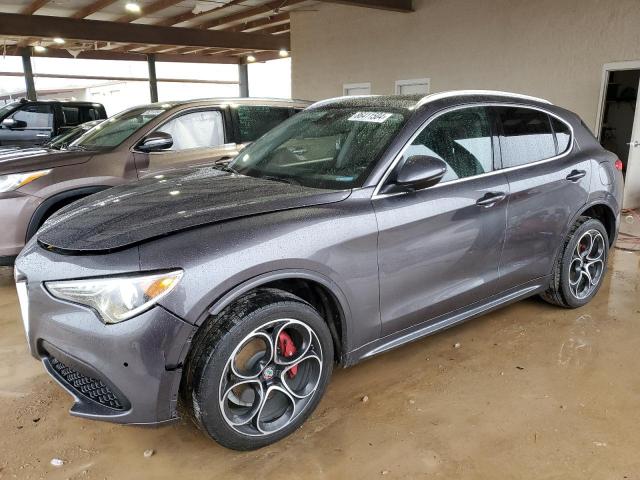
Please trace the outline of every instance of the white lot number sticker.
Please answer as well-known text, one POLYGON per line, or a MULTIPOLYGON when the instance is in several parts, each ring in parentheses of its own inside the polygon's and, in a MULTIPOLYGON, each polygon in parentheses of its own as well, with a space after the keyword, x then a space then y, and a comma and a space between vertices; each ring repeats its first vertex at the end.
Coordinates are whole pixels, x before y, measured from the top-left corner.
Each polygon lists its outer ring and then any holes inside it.
POLYGON ((391 113, 375 112, 357 112, 348 119, 350 121, 364 122, 377 123, 383 123, 394 114, 391 113))

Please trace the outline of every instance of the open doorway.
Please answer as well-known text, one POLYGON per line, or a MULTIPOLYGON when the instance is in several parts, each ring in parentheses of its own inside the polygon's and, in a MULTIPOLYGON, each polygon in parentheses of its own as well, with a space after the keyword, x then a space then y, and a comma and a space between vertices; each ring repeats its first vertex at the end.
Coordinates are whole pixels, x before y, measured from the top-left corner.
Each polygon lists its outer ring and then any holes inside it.
POLYGON ((634 70, 610 71, 606 87, 602 121, 599 136, 600 142, 604 148, 616 154, 623 164, 623 173, 626 174, 635 114, 638 94, 638 87, 640 83, 640 69, 634 70))
POLYGON ((625 187, 623 205, 627 209, 640 207, 640 101, 638 93, 640 89, 640 61, 611 63, 604 66, 599 110, 596 128, 598 139, 604 148, 616 154, 623 164, 623 173, 625 177, 625 187))

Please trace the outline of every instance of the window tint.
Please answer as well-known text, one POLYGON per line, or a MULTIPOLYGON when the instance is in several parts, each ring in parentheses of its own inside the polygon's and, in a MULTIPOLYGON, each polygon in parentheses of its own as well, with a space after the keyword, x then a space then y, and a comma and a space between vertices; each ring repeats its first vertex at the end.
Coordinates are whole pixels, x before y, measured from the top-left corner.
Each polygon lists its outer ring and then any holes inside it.
POLYGON ((569 127, 563 122, 554 117, 550 117, 553 129, 556 136, 557 142, 557 150, 558 154, 564 153, 568 149, 571 137, 571 133, 569 127))
POLYGON ((74 126, 80 124, 80 115, 79 108, 75 107, 63 106, 62 109, 66 125, 70 126, 74 126))
POLYGON ((207 148, 219 146, 225 143, 222 113, 218 111, 209 110, 211 111, 198 111, 185 114, 175 118, 167 123, 158 128, 158 130, 169 134, 173 137, 173 146, 167 150, 175 151, 198 148, 207 148))
POLYGON ((556 155, 555 143, 549 117, 546 113, 528 108, 508 107, 501 107, 496 109, 502 125, 502 134, 500 138, 503 166, 505 168, 517 166, 542 160, 556 155))
POLYGON ((23 107, 15 112, 10 118, 17 120, 27 122, 27 128, 51 128, 53 124, 53 113, 51 108, 49 105, 38 104, 34 105, 30 105, 23 107))
POLYGON ((259 106, 246 106, 237 106, 237 110, 239 125, 240 143, 253 142, 270 130, 284 121, 290 116, 290 109, 281 107, 259 106))
POLYGON ((442 181, 448 181, 493 171, 493 154, 490 124, 487 112, 484 107, 472 107, 446 113, 431 121, 418 136, 405 153, 405 158, 415 155, 427 155, 439 158, 446 162, 449 167, 442 181))

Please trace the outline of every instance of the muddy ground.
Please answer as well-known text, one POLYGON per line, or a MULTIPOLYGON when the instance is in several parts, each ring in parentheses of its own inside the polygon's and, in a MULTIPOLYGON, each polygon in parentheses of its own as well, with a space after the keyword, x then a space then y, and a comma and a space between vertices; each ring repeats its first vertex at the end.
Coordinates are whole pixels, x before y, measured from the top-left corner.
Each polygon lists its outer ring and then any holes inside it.
POLYGON ((640 254, 616 250, 611 260, 607 280, 593 303, 579 310, 561 310, 531 298, 453 329, 396 350, 349 369, 336 371, 327 394, 310 420, 298 432, 278 444, 256 452, 238 453, 219 447, 186 422, 159 429, 128 427, 82 420, 66 414, 72 399, 44 374, 42 366, 28 355, 9 268, 0 270, 0 478, 39 479, 186 479, 190 478, 357 479, 383 478, 509 479, 513 478, 572 479, 640 479, 640 254), (61 468, 49 465, 53 457, 65 461, 61 468), (143 451, 153 448, 155 455, 145 459, 143 451))

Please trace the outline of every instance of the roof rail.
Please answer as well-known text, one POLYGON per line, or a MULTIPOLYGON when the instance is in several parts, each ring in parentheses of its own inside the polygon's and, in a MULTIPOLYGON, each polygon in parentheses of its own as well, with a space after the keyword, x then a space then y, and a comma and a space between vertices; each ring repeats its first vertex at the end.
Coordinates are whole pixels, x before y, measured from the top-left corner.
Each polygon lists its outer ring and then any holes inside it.
POLYGON ((424 97, 420 100, 416 106, 417 108, 427 103, 445 98, 456 96, 485 95, 508 97, 539 102, 548 104, 552 104, 548 100, 532 96, 520 94, 501 91, 485 90, 451 90, 453 91, 448 91, 431 94, 424 97))

